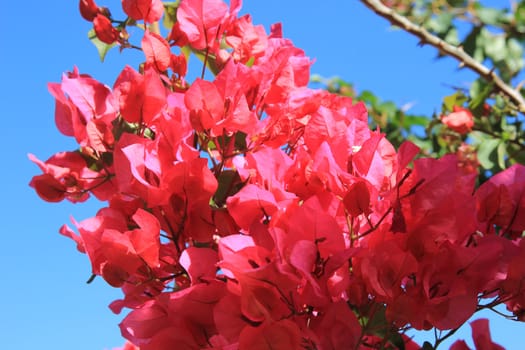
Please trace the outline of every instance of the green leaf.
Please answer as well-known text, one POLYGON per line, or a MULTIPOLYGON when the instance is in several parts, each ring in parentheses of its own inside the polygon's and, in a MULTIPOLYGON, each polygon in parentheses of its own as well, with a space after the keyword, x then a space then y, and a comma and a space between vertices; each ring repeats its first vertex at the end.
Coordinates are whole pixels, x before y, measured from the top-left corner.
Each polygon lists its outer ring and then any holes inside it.
POLYGON ((434 348, 431 343, 430 343, 427 341, 425 341, 421 349, 422 350, 434 350, 434 348))
POLYGON ((445 97, 444 96, 443 103, 447 111, 451 112, 452 111, 454 106, 461 106, 467 99, 467 97, 460 91, 458 91, 453 94, 445 97))
POLYGON ((457 46, 460 44, 458 28, 452 27, 446 34, 444 38, 445 41, 452 45, 457 46))
POLYGON ((502 10, 494 8, 478 6, 477 10, 476 8, 476 13, 480 20, 485 24, 494 25, 498 25, 505 16, 505 12, 502 10))
POLYGON ((385 113, 388 117, 389 119, 394 117, 396 113, 397 109, 397 107, 395 103, 391 101, 386 101, 388 102, 381 103, 377 108, 377 110, 381 113, 385 113))
POLYGON ((358 97, 358 99, 362 101, 371 105, 371 106, 375 106, 379 101, 378 97, 373 94, 374 93, 368 90, 363 90, 358 97))
POLYGON ((218 178, 218 187, 216 192, 213 197, 213 204, 217 207, 221 207, 225 202, 227 197, 234 194, 239 191, 243 184, 236 170, 223 170, 220 174, 218 178))
POLYGON ((499 142, 497 149, 497 155, 498 165, 501 169, 505 169, 506 167, 505 161, 506 157, 506 147, 505 142, 501 141, 502 142, 499 142))
POLYGON ((447 2, 450 6, 458 8, 459 7, 466 7, 467 5, 467 4, 466 0, 447 0, 447 2))
POLYGON ((456 103, 456 94, 452 94, 443 98, 443 103, 447 111, 452 111, 453 107, 456 103))
POLYGON ((162 24, 166 29, 171 30, 173 26, 177 21, 177 16, 176 18, 177 10, 178 6, 179 8, 180 0, 179 1, 165 2, 163 3, 164 7, 164 16, 162 20, 162 24))
POLYGON ((469 104, 469 109, 475 112, 478 108, 482 108, 484 102, 490 95, 493 89, 493 85, 485 82, 484 80, 478 79, 471 84, 470 91, 471 100, 469 104))
POLYGON ((491 58, 495 62, 503 61, 507 56, 508 52, 505 39, 502 35, 490 35, 490 38, 484 41, 484 48, 486 56, 491 58))
POLYGON ((513 124, 509 124, 507 118, 503 117, 501 120, 500 126, 502 131, 501 135, 501 139, 504 141, 513 140, 517 138, 518 136, 518 132, 517 125, 513 124))
POLYGON ((191 47, 191 51, 203 64, 206 60, 206 67, 216 76, 219 72, 219 68, 217 67, 216 60, 214 56, 210 54, 206 57, 206 53, 205 50, 200 50, 192 49, 191 47))
POLYGON ((507 39, 507 47, 508 57, 506 57, 506 63, 509 67, 513 73, 519 72, 524 67, 525 63, 523 56, 524 56, 523 47, 519 41, 514 38, 507 39))
POLYGON ((432 148, 432 140, 429 139, 425 140, 420 139, 412 135, 412 136, 409 137, 409 140, 415 144, 417 146, 423 151, 430 151, 432 148))
POLYGON ((405 116, 404 125, 405 127, 417 125, 422 126, 426 126, 430 121, 429 117, 423 116, 411 115, 407 115, 405 116))
POLYGON ((325 80, 321 75, 317 74, 312 74, 310 77, 310 82, 315 83, 320 83, 324 84, 325 82, 325 80))
POLYGON ((108 52, 111 48, 115 47, 117 45, 114 43, 109 45, 99 40, 96 34, 94 29, 91 29, 88 33, 88 37, 90 41, 94 44, 98 51, 101 62, 104 62, 105 57, 108 52))
POLYGON ((386 331, 385 326, 389 324, 386 319, 386 307, 382 305, 375 305, 376 308, 373 313, 371 318, 367 322, 366 326, 368 330, 372 332, 369 334, 384 335, 386 331))
POLYGON ((217 148, 215 142, 213 140, 209 140, 207 145, 207 149, 210 150, 216 150, 217 148))
POLYGON ((400 333, 394 332, 389 334, 389 341, 394 345, 395 345, 398 350, 405 350, 405 342, 403 338, 400 333))
POLYGON ((239 131, 235 134, 234 146, 235 144, 235 149, 241 151, 239 152, 243 152, 247 149, 247 145, 246 140, 247 134, 243 132, 239 131))
POLYGON ((249 60, 246 62, 246 66, 251 68, 253 65, 255 61, 255 56, 251 56, 249 60))
MULTIPOLYGON (((509 157, 509 160, 510 164, 520 163, 521 164, 525 164, 525 151, 517 144, 513 143, 509 143, 508 145, 507 154, 512 154, 512 158, 509 157)), ((522 143, 525 143, 525 141, 521 140, 522 143)))
POLYGON ((447 12, 442 12, 442 13, 432 18, 428 21, 426 26, 429 30, 434 32, 438 34, 443 34, 447 32, 448 32, 449 28, 451 27, 453 18, 454 18, 452 14, 447 12))
POLYGON ((483 62, 485 59, 485 47, 486 41, 490 40, 492 36, 490 32, 484 27, 483 26, 480 30, 479 34, 475 37, 475 41, 474 50, 471 55, 473 58, 479 62, 483 62))
POLYGON ((382 338, 387 338, 389 342, 396 346, 398 350, 405 350, 405 342, 400 334, 391 330, 390 325, 386 318, 386 307, 382 305, 376 305, 376 308, 373 313, 371 318, 363 320, 366 322, 366 333, 369 334, 376 335, 382 338))
POLYGON ((153 140, 155 137, 155 133, 152 129, 148 128, 147 127, 144 131, 143 136, 148 139, 153 140))
POLYGON ((516 25, 516 29, 521 33, 525 33, 525 2, 520 2, 515 11, 514 16, 516 25))
POLYGON ((475 26, 471 31, 466 37, 462 44, 462 46, 465 52, 471 56, 474 56, 474 52, 478 49, 477 44, 477 37, 480 35, 482 27, 480 26, 475 26))
POLYGON ((500 139, 487 139, 480 143, 477 154, 479 161, 483 168, 487 169, 491 169, 495 166, 494 161, 494 152, 500 143, 500 139))

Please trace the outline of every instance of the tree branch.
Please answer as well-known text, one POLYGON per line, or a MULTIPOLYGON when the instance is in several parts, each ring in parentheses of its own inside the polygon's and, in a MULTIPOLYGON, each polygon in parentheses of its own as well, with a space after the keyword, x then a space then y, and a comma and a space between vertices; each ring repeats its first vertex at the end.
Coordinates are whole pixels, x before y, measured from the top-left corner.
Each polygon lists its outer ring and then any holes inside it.
POLYGON ((494 71, 475 60, 463 50, 461 46, 457 47, 450 44, 439 38, 420 26, 415 24, 405 17, 397 13, 392 9, 384 5, 378 0, 359 0, 366 6, 380 16, 386 19, 391 23, 416 36, 420 39, 422 44, 428 44, 439 50, 443 53, 460 61, 461 65, 470 69, 475 72, 489 82, 494 84, 495 89, 508 97, 511 101, 515 103, 517 108, 520 112, 525 113, 525 100, 519 91, 505 83, 494 71))

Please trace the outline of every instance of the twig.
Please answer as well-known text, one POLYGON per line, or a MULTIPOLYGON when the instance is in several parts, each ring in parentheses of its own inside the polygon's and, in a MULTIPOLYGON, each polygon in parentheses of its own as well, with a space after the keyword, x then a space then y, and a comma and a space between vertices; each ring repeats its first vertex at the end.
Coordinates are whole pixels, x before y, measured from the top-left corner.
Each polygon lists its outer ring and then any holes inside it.
POLYGON ((421 26, 415 24, 405 17, 397 13, 392 9, 384 5, 378 0, 359 0, 366 6, 382 17, 386 19, 391 23, 416 36, 424 43, 429 44, 447 55, 453 57, 459 61, 461 65, 470 69, 475 72, 489 82, 493 83, 496 90, 502 93, 515 103, 519 112, 525 113, 525 99, 520 92, 507 84, 491 69, 478 62, 465 52, 461 46, 455 47, 429 32, 421 26))
POLYGON ((444 336, 437 339, 436 339, 434 344, 433 349, 437 349, 438 346, 445 340, 450 337, 458 331, 460 327, 458 327, 456 328, 451 330, 444 336))

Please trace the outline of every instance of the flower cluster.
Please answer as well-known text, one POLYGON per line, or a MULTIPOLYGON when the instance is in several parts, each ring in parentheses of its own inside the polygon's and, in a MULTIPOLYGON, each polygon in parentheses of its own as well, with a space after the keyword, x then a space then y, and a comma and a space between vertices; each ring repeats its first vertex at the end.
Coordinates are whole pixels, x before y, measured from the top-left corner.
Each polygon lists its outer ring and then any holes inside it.
MULTIPOLYGON (((75 69, 48 87, 56 101, 56 125, 63 134, 74 137, 80 146, 78 151, 59 153, 44 162, 30 157, 43 171, 30 182, 43 200, 82 202, 92 195, 108 204, 93 217, 61 228, 60 232, 74 240, 79 250, 89 256, 93 274, 122 289, 124 296, 110 305, 114 312, 131 309, 120 325, 123 336, 140 349, 364 349, 372 347, 418 349, 404 333, 408 329, 452 329, 461 325, 479 309, 503 303, 520 319, 525 313, 525 240, 521 239, 525 226, 525 166, 514 166, 475 189, 475 172, 463 170, 456 156, 449 155, 439 159, 416 159, 418 148, 407 141, 397 152, 379 130, 369 130, 366 107, 347 98, 308 88, 311 60, 288 39, 283 38, 280 25, 273 25, 268 35, 262 26, 253 25, 250 15, 239 16, 241 1, 183 0, 176 7, 176 20, 166 39, 149 24, 161 18, 163 6, 161 0, 123 0, 123 11, 134 21, 146 22, 141 45, 146 60, 139 71, 126 65, 111 88, 75 69), (186 81, 187 54, 192 50, 215 75, 212 80, 186 81)), ((112 28, 110 16, 91 1, 82 0, 79 5, 84 18, 93 21, 99 40, 112 43, 122 39, 122 28, 112 28)))

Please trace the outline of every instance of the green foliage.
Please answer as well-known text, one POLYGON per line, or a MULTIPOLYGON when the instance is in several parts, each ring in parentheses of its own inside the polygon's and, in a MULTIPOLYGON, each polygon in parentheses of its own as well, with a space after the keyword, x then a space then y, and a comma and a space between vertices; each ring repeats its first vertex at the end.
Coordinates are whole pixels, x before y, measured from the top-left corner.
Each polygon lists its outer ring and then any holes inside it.
POLYGON ((177 20, 176 16, 177 12, 177 8, 179 7, 180 1, 174 1, 170 2, 165 2, 163 3, 164 7, 164 15, 162 19, 162 23, 165 28, 169 30, 173 27, 177 20))
MULTIPOLYGON (((498 74, 505 82, 509 82, 519 74, 525 63, 523 46, 525 38, 525 4, 523 0, 518 2, 516 8, 495 8, 484 6, 482 1, 436 1, 424 0, 412 1, 402 0, 394 2, 393 7, 413 22, 420 25, 424 28, 450 44, 462 47, 465 52, 480 62, 488 61, 498 74), (462 39, 459 33, 464 33, 462 39)), ((445 56, 440 53, 439 57, 445 56)))
POLYGON ((88 33, 88 37, 90 41, 94 44, 98 52, 100 60, 103 62, 106 56, 110 49, 116 46, 116 43, 110 45, 105 43, 98 39, 94 29, 91 29, 88 33))
MULTIPOLYGON (((518 1, 512 8, 495 8, 484 6, 482 1, 450 0, 431 1, 427 0, 392 0, 383 2, 409 20, 458 50, 468 55, 489 71, 489 74, 473 70, 478 76, 467 89, 456 88, 451 94, 436 101, 436 106, 442 105, 440 112, 428 111, 427 115, 410 114, 410 106, 400 106, 391 101, 385 101, 370 91, 356 91, 351 83, 337 77, 328 79, 317 76, 312 78, 312 83, 319 84, 327 90, 364 102, 368 108, 371 127, 379 126, 391 143, 397 147, 406 140, 410 140, 421 148, 421 156, 439 157, 448 153, 456 153, 463 167, 479 168, 479 182, 483 182, 490 176, 516 163, 525 164, 525 133, 523 112, 509 93, 501 89, 502 84, 522 96, 524 91, 518 79, 524 79, 525 19, 525 0, 518 1), (468 133, 459 133, 444 125, 441 118, 453 112, 455 108, 466 108, 472 113, 474 125, 468 133), (495 84, 500 77, 501 84, 495 84)), ((451 56, 438 45, 434 45, 439 58, 451 56)), ((465 63, 460 60, 460 68, 465 63)))

